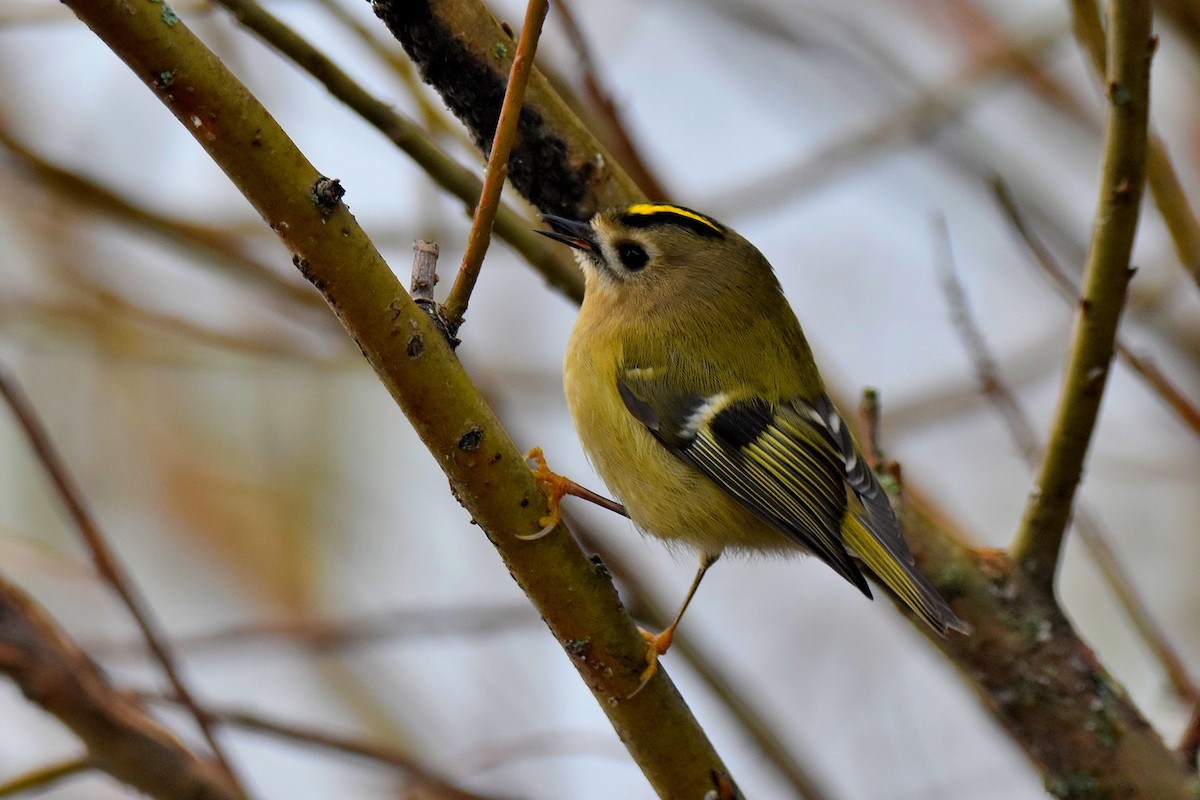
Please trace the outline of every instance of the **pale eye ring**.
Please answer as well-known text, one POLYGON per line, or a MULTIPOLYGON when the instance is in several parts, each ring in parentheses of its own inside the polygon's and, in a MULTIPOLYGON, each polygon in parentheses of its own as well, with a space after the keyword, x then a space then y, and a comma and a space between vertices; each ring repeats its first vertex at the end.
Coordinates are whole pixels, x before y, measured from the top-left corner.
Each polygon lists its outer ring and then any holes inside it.
POLYGON ((628 270, 632 272, 637 272, 644 268, 647 264, 649 260, 649 256, 645 249, 640 245, 632 242, 625 242, 616 246, 617 254, 623 266, 628 270))

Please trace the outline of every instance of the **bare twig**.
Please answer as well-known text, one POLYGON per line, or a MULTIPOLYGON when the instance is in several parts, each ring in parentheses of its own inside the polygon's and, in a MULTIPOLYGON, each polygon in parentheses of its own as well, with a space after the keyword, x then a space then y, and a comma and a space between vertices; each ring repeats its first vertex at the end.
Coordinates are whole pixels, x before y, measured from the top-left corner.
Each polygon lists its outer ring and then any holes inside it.
POLYGON ((585 90, 589 99, 602 116, 610 131, 623 164, 651 200, 666 200, 668 195, 661 183, 642 158, 639 149, 634 143, 622 118, 619 108, 600 80, 596 63, 582 30, 576 21, 570 0, 555 0, 561 22, 579 60, 585 90))
MULTIPOLYGON (((1150 125, 1146 153, 1146 184, 1171 237, 1177 256, 1194 281, 1200 285, 1200 223, 1191 207, 1178 175, 1167 152, 1165 142, 1150 125)), ((1069 0, 1075 37, 1087 54, 1096 75, 1105 80, 1108 49, 1100 16, 1095 0, 1069 0)))
POLYGON ((31 790, 43 790, 64 779, 97 768, 90 756, 82 757, 38 768, 17 776, 0 785, 0 798, 12 797, 31 790))
POLYGON ((245 794, 208 721, 198 703, 188 689, 165 636, 159 630, 157 621, 84 502, 83 496, 54 447, 28 399, 13 378, 0 367, 0 392, 10 407, 35 454, 52 482, 92 557, 97 572, 122 600, 135 620, 146 642, 174 689, 181 697, 203 733, 214 754, 242 798, 245 794))
MULTIPOLYGON (((337 733, 309 726, 270 719, 260 713, 234 709, 216 709, 210 707, 203 711, 213 721, 295 743, 307 745, 319 749, 356 757, 399 771, 412 786, 420 786, 434 791, 445 790, 441 796, 453 796, 468 800, 489 800, 481 796, 464 792, 399 748, 351 735, 337 733)), ((133 693, 140 699, 149 703, 180 705, 179 698, 147 692, 133 693)))
POLYGON ((508 162, 517 133, 517 126, 542 27, 549 8, 549 0, 529 0, 512 64, 501 110, 488 158, 484 182, 461 265, 453 286, 442 308, 442 314, 452 335, 456 334, 462 322, 490 242, 493 224, 508 170, 508 162))
MULTIPOLYGON (((1080 303, 1079 288, 1027 223, 1016 201, 1004 181, 997 176, 992 181, 993 192, 1006 218, 1034 257, 1034 261, 1051 280, 1062 298, 1073 305, 1080 303)), ((1136 354, 1119 336, 1116 342, 1116 352, 1119 359, 1133 370, 1148 386, 1195 434, 1200 435, 1200 410, 1151 360, 1136 354)))
MULTIPOLYGON (((303 619, 291 621, 268 621, 221 629, 195 635, 174 637, 173 643, 177 651, 274 641, 325 652, 413 638, 478 637, 534 627, 539 621, 526 604, 495 607, 438 609, 396 612, 339 620, 303 619)), ((88 643, 88 651, 99 657, 127 653, 133 649, 131 643, 109 642, 88 643)))
POLYGON ((251 281, 270 291, 273 296, 286 301, 289 307, 299 306, 314 309, 322 308, 321 299, 311 288, 293 280, 252 256, 234 237, 223 231, 170 218, 134 203, 97 182, 45 159, 0 126, 0 146, 9 156, 14 167, 39 185, 75 206, 85 208, 121 224, 151 235, 173 246, 186 248, 190 255, 202 254, 201 263, 212 268, 219 268, 239 279, 251 281))
MULTIPOLYGON (((1036 468, 1044 452, 1033 423, 1000 373, 999 368, 972 314, 970 303, 957 275, 949 235, 944 218, 938 216, 935 232, 942 243, 942 256, 937 262, 940 279, 954 325, 964 345, 979 382, 979 390, 1001 417, 1019 453, 1031 470, 1036 468)), ((1179 696, 1193 703, 1200 702, 1200 689, 1191 678, 1184 662, 1150 612, 1147 604, 1135 587, 1132 578, 1117 557, 1100 523, 1081 502, 1074 515, 1073 524, 1145 645, 1154 653, 1179 696)))
POLYGON ((1129 261, 1139 216, 1146 163, 1150 63, 1155 41, 1151 36, 1152 5, 1131 0, 1114 0, 1109 7, 1109 111, 1098 202, 1081 306, 1077 314, 1066 375, 1045 457, 1011 552, 1013 559, 1044 591, 1052 588, 1061 548, 1110 368, 1117 330, 1131 274, 1129 261))
POLYGON ((8 674, 28 698, 67 725, 85 743, 93 766, 151 796, 165 800, 236 800, 245 796, 224 769, 187 751, 168 730, 150 717, 139 704, 114 688, 96 665, 82 652, 35 602, 0 576, 0 673, 8 674))
MULTIPOLYGON (((482 182, 469 170, 458 163, 437 146, 415 122, 399 113, 388 103, 372 95, 309 42, 267 12, 253 0, 215 0, 234 14, 237 20, 322 84, 337 99, 351 109, 408 155, 441 187, 472 207, 480 197, 482 182)), ((550 284, 576 300, 582 299, 583 286, 581 274, 571 258, 548 246, 545 240, 533 232, 530 220, 504 204, 496 211, 495 232, 516 249, 550 284)))

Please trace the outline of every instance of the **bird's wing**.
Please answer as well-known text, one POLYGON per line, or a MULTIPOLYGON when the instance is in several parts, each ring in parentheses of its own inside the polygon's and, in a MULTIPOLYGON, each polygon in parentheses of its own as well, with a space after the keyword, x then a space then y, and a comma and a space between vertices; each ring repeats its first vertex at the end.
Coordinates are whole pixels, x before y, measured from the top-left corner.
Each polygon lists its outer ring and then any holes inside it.
MULTIPOLYGON (((682 390, 656 377, 658 370, 630 369, 621 374, 617 387, 627 409, 675 456, 697 468, 745 507, 820 557, 870 598, 871 592, 862 573, 847 551, 841 528, 849 507, 847 487, 867 494, 863 501, 872 517, 891 507, 869 468, 863 465, 842 420, 824 395, 812 403, 801 400, 776 405, 759 398, 721 393, 705 396, 682 390)), ((893 527, 883 538, 900 535, 893 516, 893 527)), ((911 561, 901 537, 901 552, 911 561)))

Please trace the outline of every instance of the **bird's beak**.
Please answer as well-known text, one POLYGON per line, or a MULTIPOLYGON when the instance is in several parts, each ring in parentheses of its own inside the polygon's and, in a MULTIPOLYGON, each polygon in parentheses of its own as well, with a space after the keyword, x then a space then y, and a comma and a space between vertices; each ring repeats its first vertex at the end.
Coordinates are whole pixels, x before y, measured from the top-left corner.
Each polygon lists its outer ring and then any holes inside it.
POLYGON ((536 232, 549 238, 566 244, 574 249, 597 254, 599 250, 591 225, 587 222, 582 222, 551 215, 543 215, 543 220, 553 230, 537 230, 536 232))

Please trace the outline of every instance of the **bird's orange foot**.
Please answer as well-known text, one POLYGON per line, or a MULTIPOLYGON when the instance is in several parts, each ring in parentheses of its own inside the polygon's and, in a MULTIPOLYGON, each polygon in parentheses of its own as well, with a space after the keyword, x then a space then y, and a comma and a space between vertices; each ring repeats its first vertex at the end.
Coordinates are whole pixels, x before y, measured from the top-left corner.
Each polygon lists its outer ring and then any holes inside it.
POLYGON ((539 539, 549 534, 561 521, 560 505, 562 497, 572 492, 573 488, 577 486, 574 482, 550 470, 540 447, 535 447, 525 454, 525 460, 534 462, 532 469, 535 480, 543 487, 547 494, 547 514, 539 519, 539 524, 543 526, 540 530, 532 534, 516 536, 520 539, 530 541, 539 539))
POLYGON ((665 655, 672 643, 675 627, 671 626, 665 630, 656 634, 639 627, 639 632, 648 645, 647 656, 647 665, 641 674, 638 687, 630 694, 629 698, 636 696, 650 681, 658 671, 658 663, 660 656, 665 655))

